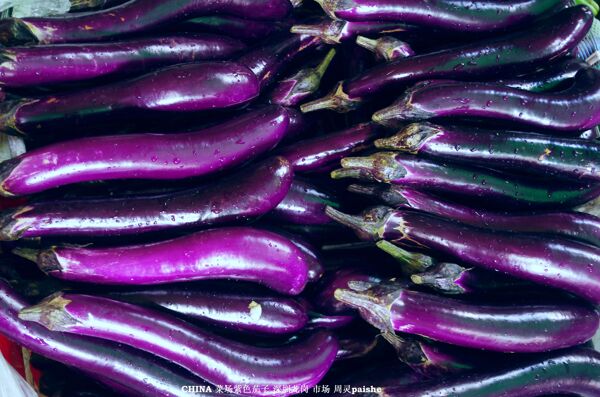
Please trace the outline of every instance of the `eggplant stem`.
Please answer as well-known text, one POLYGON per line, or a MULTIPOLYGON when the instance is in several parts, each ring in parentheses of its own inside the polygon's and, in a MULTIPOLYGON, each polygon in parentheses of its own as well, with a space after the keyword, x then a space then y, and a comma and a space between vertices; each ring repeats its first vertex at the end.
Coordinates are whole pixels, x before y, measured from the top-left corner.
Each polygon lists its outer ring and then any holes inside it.
POLYGON ((21 320, 34 322, 39 324, 52 331, 67 331, 78 324, 78 321, 66 312, 65 308, 71 301, 62 297, 62 293, 59 292, 45 299, 38 304, 21 310, 18 315, 21 320))
POLYGON ((322 27, 319 25, 307 25, 300 24, 298 25, 294 25, 290 28, 290 32, 295 34, 299 34, 313 36, 320 36, 324 33, 322 27))
POLYGON ((336 85, 336 86, 328 95, 310 102, 308 102, 300 106, 301 111, 304 113, 327 109, 333 110, 342 113, 346 113, 359 107, 361 101, 356 99, 350 99, 347 94, 343 90, 343 80, 336 85))
POLYGON ((356 39, 356 44, 370 51, 375 53, 377 50, 378 41, 362 36, 358 35, 356 39))
POLYGON ((323 77, 331 63, 336 54, 336 50, 333 48, 331 48, 326 55, 319 65, 314 69, 315 72, 318 76, 319 80, 323 77))
POLYGON ((13 254, 30 261, 36 263, 38 262, 38 256, 41 250, 23 247, 17 247, 12 250, 13 254))
POLYGON ((365 172, 365 170, 356 168, 343 168, 332 171, 330 174, 331 178, 334 179, 352 178, 355 179, 366 179, 376 181, 370 174, 365 172))
POLYGON ((359 184, 350 184, 347 188, 348 192, 369 196, 376 196, 376 192, 377 188, 376 186, 363 185, 359 184))
POLYGON ((434 265, 434 262, 432 258, 424 254, 410 252, 386 240, 381 240, 376 242, 376 246, 391 256, 399 262, 406 266, 408 271, 412 273, 422 272, 428 269, 434 265))
POLYGON ((369 294, 369 290, 360 292, 358 292, 346 289, 336 289, 334 293, 335 299, 351 307, 358 309, 362 316, 374 326, 385 332, 393 332, 393 327, 391 323, 390 312, 389 308, 382 303, 380 299, 369 294))
POLYGON ((376 236, 376 228, 375 226, 365 222, 363 220, 360 216, 355 216, 344 213, 334 208, 327 206, 325 210, 326 214, 335 221, 350 228, 354 230, 362 233, 366 233, 370 236, 376 236))

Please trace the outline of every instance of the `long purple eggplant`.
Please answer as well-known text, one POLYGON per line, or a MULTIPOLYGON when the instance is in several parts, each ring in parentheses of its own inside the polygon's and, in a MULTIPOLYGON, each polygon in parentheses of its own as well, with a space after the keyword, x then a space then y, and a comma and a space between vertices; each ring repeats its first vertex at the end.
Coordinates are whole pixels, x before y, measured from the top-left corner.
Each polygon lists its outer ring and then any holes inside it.
POLYGON ((0 279, 0 332, 16 343, 38 354, 81 370, 85 370, 88 374, 97 377, 101 380, 108 379, 118 384, 148 396, 183 397, 190 394, 182 390, 183 385, 199 384, 200 380, 173 370, 166 364, 136 350, 113 343, 56 332, 52 332, 39 325, 18 319, 18 312, 28 306, 27 302, 21 297, 4 281, 0 279))
POLYGON ((331 206, 336 208, 340 208, 339 198, 335 197, 332 193, 314 184, 307 180, 296 177, 286 197, 269 213, 269 217, 275 220, 294 224, 309 225, 329 224, 331 220, 325 213, 326 206, 331 206))
POLYGON ((306 68, 302 69, 290 76, 280 81, 270 94, 269 99, 271 103, 286 106, 296 106, 318 90, 322 79, 336 53, 335 49, 330 49, 323 60, 315 68, 306 68))
POLYGON ((543 285, 559 288, 580 296, 596 304, 600 301, 600 248, 562 238, 524 234, 500 232, 466 225, 420 212, 401 210, 395 210, 385 207, 377 207, 367 211, 361 216, 353 216, 342 213, 332 208, 327 208, 327 213, 335 220, 354 229, 361 238, 379 240, 384 239, 402 245, 415 247, 447 257, 457 262, 507 274, 543 285))
POLYGON ((586 348, 579 348, 570 350, 554 352, 528 363, 513 364, 508 368, 504 368, 482 373, 469 374, 462 376, 447 377, 426 382, 418 382, 407 384, 401 380, 394 385, 389 383, 380 390, 378 395, 388 397, 424 397, 441 396, 464 397, 495 397, 499 396, 510 397, 534 397, 552 395, 574 395, 582 397, 595 397, 600 395, 600 353, 592 349, 586 348))
POLYGON ((122 299, 135 303, 147 303, 157 305, 198 321, 239 331, 267 335, 275 335, 293 333, 301 330, 308 323, 308 315, 304 306, 291 298, 244 290, 240 290, 237 286, 227 284, 210 286, 200 285, 196 288, 166 287, 158 289, 153 289, 111 293, 111 297, 122 299), (235 291, 225 291, 228 286, 235 287, 235 291))
POLYGON ((363 123, 341 131, 319 136, 301 141, 282 148, 279 152, 280 155, 287 158, 292 164, 295 172, 304 172, 317 171, 337 163, 342 158, 352 153, 365 149, 376 136, 379 129, 374 123, 363 123))
POLYGON ((77 82, 109 76, 147 73, 153 69, 179 63, 231 58, 234 54, 244 49, 245 45, 238 40, 223 36, 203 34, 193 35, 173 35, 160 37, 132 39, 125 41, 110 43, 76 44, 33 46, 4 48, 0 49, 0 84, 4 87, 22 87, 77 82))
POLYGON ((10 196, 27 195, 70 184, 89 181, 124 179, 179 179, 210 174, 241 164, 272 149, 287 135, 290 123, 286 109, 278 106, 270 106, 244 114, 221 124, 201 130, 176 134, 133 134, 83 138, 77 140, 61 142, 34 150, 0 164, 0 194, 10 196))
POLYGON ((362 102, 385 92, 392 92, 409 84, 426 79, 441 78, 467 79, 471 80, 488 76, 498 77, 498 72, 506 73, 514 68, 527 69, 564 55, 582 39, 591 27, 593 16, 592 12, 586 6, 577 6, 565 10, 532 25, 530 29, 486 39, 482 41, 458 47, 401 59, 374 67, 340 84, 327 96, 303 105, 302 110, 306 112, 322 109, 328 109, 344 112, 359 108, 362 102))
POLYGON ((84 295, 58 294, 37 305, 23 310, 18 314, 22 319, 37 322, 52 330, 107 339, 147 351, 176 363, 213 384, 226 386, 249 385, 249 390, 242 389, 241 393, 258 396, 285 396, 297 393, 300 387, 310 388, 321 380, 335 360, 338 344, 335 338, 329 332, 321 331, 285 346, 271 347, 255 347, 230 340, 214 335, 174 317, 149 309, 104 298, 84 295))
POLYGON ((597 14, 599 6, 593 1, 576 1, 572 3, 568 1, 558 0, 513 0, 509 1, 487 0, 479 1, 473 4, 468 4, 447 0, 437 0, 425 3, 418 0, 412 0, 399 2, 392 0, 317 0, 324 10, 331 18, 352 21, 399 21, 432 28, 465 32, 488 32, 507 29, 533 21, 537 18, 552 14, 572 4, 584 4, 590 7, 597 14))
POLYGON ((113 38, 156 30, 177 22, 200 16, 220 13, 247 18, 263 20, 276 20, 287 16, 293 7, 289 0, 236 0, 232 1, 212 0, 205 1, 191 0, 169 0, 157 2, 153 0, 131 0, 123 4, 104 10, 79 14, 70 14, 54 17, 11 18, 2 21, 0 25, 0 42, 4 45, 12 45, 24 43, 45 44, 103 41, 113 38))
POLYGON ((396 208, 404 208, 417 210, 478 227, 521 233, 530 233, 562 236, 594 245, 600 246, 600 218, 586 213, 572 211, 556 212, 515 213, 511 212, 493 212, 460 204, 456 202, 441 198, 433 194, 395 185, 368 186, 356 185, 351 185, 347 188, 353 192, 369 195, 378 198, 385 203, 396 208))
POLYGON ((272 34, 289 31, 292 22, 287 20, 279 21, 267 21, 247 19, 225 15, 211 15, 191 19, 177 25, 173 28, 178 31, 191 32, 213 33, 225 35, 243 40, 249 42, 263 39, 272 34))
POLYGON ((598 186, 586 185, 564 186, 560 185, 550 186, 546 183, 522 179, 490 170, 473 168, 461 165, 433 161, 395 152, 380 152, 367 157, 345 157, 341 163, 343 168, 332 172, 332 178, 356 178, 394 184, 417 189, 449 194, 477 201, 487 205, 505 208, 524 207, 546 208, 569 207, 589 201, 600 193, 598 186))
POLYGON ((106 199, 53 201, 32 203, 15 209, 7 210, 0 215, 0 240, 15 240, 21 238, 49 236, 103 236, 128 235, 177 228, 212 225, 256 218, 267 213, 279 204, 289 191, 293 177, 293 172, 288 161, 280 157, 275 157, 207 186, 175 193, 152 196, 130 197, 106 199))
POLYGON ((289 30, 293 33, 310 35, 318 37, 326 43, 334 45, 355 39, 359 35, 374 35, 400 33, 414 30, 414 27, 401 23, 372 21, 356 22, 326 19, 322 21, 312 24, 296 24, 289 30))
POLYGON ((479 118, 503 121, 519 127, 528 127, 566 133, 576 131, 580 132, 596 127, 600 122, 600 71, 589 67, 578 72, 571 87, 563 91, 544 93, 536 93, 491 83, 447 82, 448 81, 419 83, 410 89, 392 105, 376 112, 373 116, 373 121, 391 127, 402 125, 405 121, 424 120, 436 117, 457 118, 479 118))
POLYGON ((382 59, 386 61, 390 61, 401 58, 412 56, 416 53, 414 51, 409 44, 392 36, 383 36, 377 39, 372 39, 362 36, 357 36, 356 40, 356 44, 374 53, 378 59, 382 59))
POLYGON ((590 65, 576 58, 570 57, 553 62, 548 65, 543 65, 535 71, 527 74, 501 80, 502 83, 510 87, 536 92, 540 92, 559 89, 572 82, 577 73, 582 69, 589 67, 590 65))
POLYGON ((245 103, 257 96, 260 90, 260 83, 251 70, 241 64, 232 62, 206 62, 181 64, 165 68, 137 78, 70 93, 48 96, 37 99, 27 99, 1 103, 2 115, 0 119, 0 131, 15 134, 41 134, 49 130, 58 131, 85 127, 90 123, 114 124, 123 119, 128 119, 137 112, 192 112, 227 108, 245 103))
POLYGON ((394 136, 375 140, 375 146, 380 149, 394 150, 464 163, 468 163, 493 168, 503 168, 509 170, 526 170, 531 173, 556 175, 571 179, 581 179, 600 182, 600 144, 575 138, 571 139, 517 131, 502 131, 452 125, 442 125, 422 122, 408 125, 394 136))
POLYGON ((64 280, 100 284, 123 285, 148 285, 200 280, 212 280, 223 279, 247 281, 262 284, 280 293, 295 295, 301 293, 308 281, 308 263, 311 259, 290 240, 273 232, 247 227, 230 227, 205 230, 174 239, 154 243, 103 248, 63 247, 54 247, 40 251, 24 248, 14 250, 17 254, 35 261, 42 270, 48 274, 64 280))
POLYGON ((422 292, 411 291, 391 285, 376 285, 365 291, 355 291, 347 289, 338 289, 335 294, 336 298, 347 305, 359 309, 362 317, 376 327, 388 332, 396 331, 424 336, 431 339, 450 344, 472 348, 503 352, 516 352, 527 353, 548 351, 575 346, 591 339, 598 328, 600 321, 600 316, 594 308, 579 304, 568 303, 507 305, 472 303, 422 292))

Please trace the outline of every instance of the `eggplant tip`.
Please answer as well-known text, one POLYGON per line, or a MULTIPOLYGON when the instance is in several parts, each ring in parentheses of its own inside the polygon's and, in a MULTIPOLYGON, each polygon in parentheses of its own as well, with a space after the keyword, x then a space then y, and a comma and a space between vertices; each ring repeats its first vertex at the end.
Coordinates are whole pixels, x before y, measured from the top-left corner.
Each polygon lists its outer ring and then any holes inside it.
POLYGON ((18 315, 21 320, 33 322, 39 324, 52 331, 67 331, 78 324, 77 320, 66 312, 66 307, 71 301, 62 297, 62 293, 59 292, 45 299, 38 304, 21 310, 18 315))

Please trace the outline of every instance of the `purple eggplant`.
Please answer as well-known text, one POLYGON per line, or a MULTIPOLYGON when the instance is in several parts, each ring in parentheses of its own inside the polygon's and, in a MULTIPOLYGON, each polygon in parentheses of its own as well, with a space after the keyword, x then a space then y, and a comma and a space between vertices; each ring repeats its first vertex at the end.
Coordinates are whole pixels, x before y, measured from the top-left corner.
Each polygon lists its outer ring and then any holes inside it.
POLYGON ((211 15, 191 19, 176 25, 173 29, 186 32, 196 32, 221 34, 240 39, 249 42, 266 38, 272 34, 289 31, 292 22, 287 20, 279 21, 268 21, 254 20, 224 15, 211 15))
POLYGON ((48 96, 37 99, 27 99, 2 103, 3 113, 0 119, 0 131, 15 134, 40 134, 49 130, 59 131, 71 128, 82 128, 91 122, 111 124, 130 118, 133 112, 192 112, 227 108, 245 103, 256 97, 260 90, 260 83, 255 75, 246 67, 238 63, 228 62, 206 62, 182 64, 164 68, 137 78, 79 91, 48 96))
POLYGON ((386 332, 396 331, 424 336, 431 339, 459 346, 503 352, 514 352, 527 353, 548 351, 575 346, 590 340, 598 328, 600 321, 600 316, 594 308, 579 304, 567 303, 525 304, 519 305, 477 304, 421 292, 406 290, 393 285, 375 285, 366 291, 356 291, 345 289, 336 290, 335 297, 343 303, 358 309, 362 317, 376 327, 386 332))
POLYGON ((325 43, 334 45, 355 39, 359 35, 371 35, 400 33, 414 30, 414 27, 402 23, 373 21, 357 22, 325 19, 321 22, 313 24, 298 24, 291 27, 291 33, 311 35, 319 38, 325 43))
POLYGON ((392 36, 383 36, 377 39, 372 39, 362 36, 357 36, 356 43, 360 46, 374 53, 378 59, 382 59, 386 61, 390 61, 401 58, 412 56, 416 53, 414 51, 409 44, 392 36))
MULTIPOLYGON (((558 0, 515 0, 507 1, 489 0, 479 1, 473 4, 458 3, 450 0, 437 0, 425 3, 417 0, 412 0, 399 2, 392 0, 317 0, 331 18, 352 21, 400 21, 432 28, 465 32, 488 32, 507 29, 533 21, 537 18, 552 14, 572 4, 568 1, 558 0)), ((593 0, 574 1, 573 4, 584 4, 593 10, 595 15, 598 11, 598 6, 593 0)))
POLYGON ((168 66, 173 64, 205 60, 226 59, 245 48, 244 44, 237 40, 224 36, 199 34, 186 36, 178 35, 138 39, 109 43, 51 45, 4 48, 0 49, 0 84, 5 87, 22 87, 83 81, 108 76, 146 73, 156 68, 168 66))
POLYGON ((308 270, 308 282, 310 283, 318 281, 323 275, 325 271, 319 254, 317 248, 299 236, 277 228, 271 228, 271 230, 287 238, 306 255, 308 270))
POLYGON ((183 397, 190 394, 181 390, 184 385, 199 384, 200 380, 180 373, 171 369, 168 365, 136 350, 113 343, 50 331, 41 326, 20 320, 17 313, 28 306, 27 302, 22 298, 4 281, 0 279, 0 332, 14 342, 35 353, 84 371, 100 380, 109 379, 124 387, 136 390, 140 393, 148 396, 183 397))
POLYGON ((306 180, 299 178, 295 178, 289 191, 285 198, 269 213, 269 217, 275 220, 294 224, 309 225, 329 224, 331 220, 325 213, 325 206, 331 206, 336 208, 340 208, 339 199, 326 190, 306 180))
POLYGON ((354 281, 358 281, 368 283, 376 283, 382 280, 378 277, 367 274, 363 271, 345 268, 329 273, 321 282, 316 294, 312 300, 318 309, 328 314, 340 315, 345 314, 352 313, 352 310, 334 298, 334 294, 337 289, 342 288, 348 288, 349 282, 354 281))
POLYGON ((302 69, 291 76, 279 82, 270 95, 270 103, 286 106, 295 106, 306 99, 318 90, 322 79, 336 53, 335 49, 330 49, 323 60, 315 67, 302 69))
POLYGON ((395 210, 385 207, 377 207, 367 211, 361 216, 353 216, 342 213, 332 208, 327 208, 327 213, 335 220, 354 229, 359 236, 364 239, 386 240, 401 245, 410 246, 436 253, 455 261, 469 265, 503 273, 508 275, 570 292, 597 304, 600 300, 600 248, 562 238, 524 234, 500 232, 466 225, 420 212, 401 210, 395 210))
POLYGON ((39 202, 8 210, 0 214, 0 240, 15 240, 21 238, 49 236, 103 236, 128 235, 170 229, 219 224, 250 219, 266 214, 281 202, 289 190, 293 179, 292 169, 288 161, 280 157, 275 157, 204 187, 173 193, 153 196, 125 197, 110 199, 76 200, 39 202))
POLYGON ((588 348, 579 348, 570 350, 554 352, 528 363, 513 364, 509 367, 481 373, 477 373, 438 379, 427 382, 418 382, 407 384, 401 380, 395 384, 388 384, 379 391, 378 395, 389 397, 426 397, 441 396, 464 397, 534 397, 552 395, 574 395, 582 397, 595 397, 600 395, 600 353, 588 348))
POLYGON ((275 335, 293 333, 301 330, 308 323, 308 315, 304 306, 291 298, 250 291, 241 290, 235 285, 235 291, 224 291, 229 285, 220 285, 208 286, 202 285, 197 288, 166 287, 158 289, 141 290, 117 293, 110 293, 111 297, 137 303, 157 305, 198 321, 243 332, 248 332, 266 335, 275 335))
POLYGON ((268 151, 277 145, 287 134, 290 122, 286 108, 275 106, 268 106, 245 114, 221 124, 201 130, 176 134, 133 134, 83 138, 77 140, 61 142, 34 150, 0 164, 0 194, 11 196, 27 195, 70 184, 89 181, 124 179, 160 179, 171 180, 206 175, 239 165, 268 151))
POLYGON ((580 179, 600 182, 600 144, 575 138, 570 139, 517 131, 498 131, 451 125, 439 125, 426 122, 409 124, 396 135, 375 141, 375 146, 380 149, 394 150, 452 161, 494 168, 503 168, 509 170, 526 170, 530 173, 556 175, 570 179, 580 179))
POLYGON ((362 73, 347 81, 339 83, 329 95, 303 105, 302 110, 306 112, 322 109, 328 109, 344 112, 358 108, 365 100, 421 80, 434 78, 475 79, 490 76, 497 78, 499 72, 507 73, 517 67, 525 70, 564 55, 579 43, 592 26, 593 14, 586 6, 577 6, 565 10, 532 25, 530 29, 502 35, 459 47, 404 58, 377 66, 362 73))
POLYGON ((344 328, 353 322, 357 318, 353 315, 325 315, 313 313, 312 312, 306 328, 312 328, 335 329, 344 328))
POLYGON ((123 285, 148 285, 200 280, 212 280, 223 279, 249 281, 262 284, 280 293, 295 295, 301 293, 308 281, 308 263, 311 259, 290 240, 273 232, 245 227, 230 227, 205 230, 170 240, 147 244, 103 248, 55 247, 39 251, 25 248, 14 250, 17 254, 33 260, 45 273, 64 280, 100 284, 123 285))
POLYGON ((513 207, 531 207, 542 208, 569 207, 589 201, 600 193, 599 187, 595 185, 553 186, 543 183, 515 177, 490 170, 473 168, 454 164, 437 162, 408 155, 391 152, 380 152, 367 157, 345 157, 341 163, 343 168, 331 172, 332 178, 358 178, 363 180, 389 183, 422 190, 428 190, 438 193, 445 193, 477 201, 490 206, 513 207))
POLYGON ((214 335, 174 317, 149 309, 104 298, 84 295, 58 294, 37 305, 20 311, 20 319, 37 322, 52 330, 107 339, 150 352, 175 363, 213 384, 232 387, 245 385, 251 387, 242 389, 240 393, 257 396, 285 396, 297 393, 300 387, 310 388, 319 382, 335 360, 338 344, 335 338, 328 332, 320 331, 298 341, 280 347, 255 347, 214 335))
POLYGON ((600 70, 589 68, 578 72, 571 87, 564 91, 544 93, 536 93, 491 83, 469 83, 445 81, 437 82, 422 82, 407 90, 404 96, 388 107, 380 110, 373 114, 373 121, 391 127, 402 125, 406 121, 430 119, 436 117, 457 118, 478 118, 499 120, 521 127, 528 127, 566 133, 575 131, 580 132, 593 128, 600 123, 600 70))
POLYGON ((500 80, 504 85, 515 88, 536 92, 540 92, 559 89, 572 82, 576 74, 582 69, 588 68, 591 65, 572 57, 565 58, 551 63, 551 64, 542 66, 533 72, 507 79, 500 80))
POLYGON ((366 123, 357 125, 341 131, 319 136, 301 141, 282 148, 279 152, 281 156, 285 157, 292 163, 295 172, 304 172, 317 171, 337 163, 342 158, 352 153, 365 149, 376 136, 379 129, 374 123, 366 123))
POLYGON ((232 1, 212 0, 205 1, 187 0, 169 0, 158 2, 150 0, 131 0, 123 4, 103 10, 78 14, 71 14, 54 17, 11 18, 2 21, 0 25, 0 42, 4 45, 12 45, 25 43, 38 44, 50 44, 101 41, 106 41, 113 38, 156 30, 190 18, 218 13, 260 20, 276 20, 287 16, 293 6, 289 0, 236 0, 232 1))

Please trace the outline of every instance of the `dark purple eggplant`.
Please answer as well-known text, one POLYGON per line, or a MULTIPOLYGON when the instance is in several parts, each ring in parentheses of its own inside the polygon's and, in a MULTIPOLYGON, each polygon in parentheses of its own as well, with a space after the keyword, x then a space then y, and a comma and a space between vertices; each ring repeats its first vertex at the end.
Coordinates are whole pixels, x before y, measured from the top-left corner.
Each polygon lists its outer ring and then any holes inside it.
POLYGON ((7 210, 0 215, 0 240, 15 240, 21 238, 49 236, 102 236, 128 235, 169 229, 211 225, 250 219, 266 214, 281 202, 289 190, 293 179, 293 172, 288 161, 280 157, 275 157, 207 186, 175 193, 153 196, 127 197, 108 199, 54 201, 32 203, 15 209, 7 210))
POLYGON ((191 32, 197 32, 221 34, 240 39, 248 42, 252 42, 263 39, 273 34, 289 31, 292 22, 287 20, 277 21, 269 21, 255 20, 225 15, 211 15, 191 19, 177 25, 173 28, 178 31, 191 32))
POLYGON ((356 22, 326 19, 321 22, 313 24, 297 24, 291 27, 291 33, 311 35, 320 38, 325 43, 334 45, 355 39, 359 35, 374 35, 400 33, 414 30, 414 27, 401 23, 372 21, 356 22))
POLYGON ((245 48, 242 42, 228 37, 204 34, 194 35, 173 35, 161 37, 131 39, 126 41, 107 43, 51 45, 4 48, 0 49, 0 84, 4 87, 14 88, 41 85, 47 85, 77 82, 104 77, 147 73, 156 68, 168 66, 173 64, 206 60, 226 59, 245 48))
MULTIPOLYGON (((84 371, 101 380, 108 379, 122 386, 127 387, 147 396, 189 396, 189 393, 183 391, 181 386, 201 384, 199 379, 181 373, 170 368, 167 364, 137 350, 93 338, 82 337, 50 331, 39 325, 23 321, 18 318, 18 312, 28 306, 27 302, 22 298, 4 281, 0 279, 0 333, 21 346, 43 356, 84 371)), ((202 395, 208 397, 210 393, 202 395)))
POLYGON ((306 68, 302 69, 290 76, 280 81, 270 94, 270 103, 286 106, 295 106, 306 99, 318 90, 322 79, 336 53, 335 49, 330 49, 323 60, 315 68, 306 68))
POLYGON ((25 43, 46 44, 103 41, 117 37, 157 30, 174 23, 200 16, 221 13, 246 18, 264 20, 275 20, 283 18, 292 10, 293 6, 289 0, 260 0, 256 1, 240 0, 231 1, 213 0, 206 1, 186 0, 169 0, 158 2, 151 0, 131 0, 123 4, 105 10, 76 14, 71 14, 52 17, 11 18, 2 21, 0 25, 0 42, 4 45, 12 45, 25 43))
POLYGON ((359 185, 351 185, 347 188, 353 192, 369 195, 378 198, 385 203, 396 208, 404 208, 417 210, 478 227, 521 233, 529 233, 561 236, 594 245, 600 246, 600 218, 593 215, 575 211, 522 213, 506 212, 493 212, 460 204, 429 193, 394 185, 367 186, 359 185))
POLYGON ((564 55, 582 39, 591 27, 593 15, 587 6, 577 6, 565 10, 532 25, 529 29, 485 39, 479 42, 426 54, 422 54, 379 65, 337 85, 329 95, 303 105, 301 109, 305 112, 323 109, 329 109, 341 112, 349 111, 361 106, 362 102, 385 92, 392 92, 409 84, 426 79, 436 78, 475 79, 490 76, 497 79, 499 72, 507 74, 509 69, 514 76, 514 67, 524 71, 564 55))
POLYGON ((396 331, 424 336, 431 339, 459 346, 502 352, 518 352, 523 353, 542 352, 575 346, 591 339, 595 333, 600 323, 600 315, 593 307, 574 303, 543 303, 514 305, 504 304, 473 303, 416 291, 410 291, 391 284, 379 284, 365 290, 338 289, 335 293, 336 298, 351 307, 357 308, 364 319, 384 332, 396 331))
POLYGON ((580 132, 593 128, 600 123, 600 70, 589 68, 578 71, 571 87, 563 91, 544 93, 536 93, 491 83, 447 82, 421 82, 410 89, 392 105, 373 114, 373 121, 391 127, 402 125, 405 121, 424 120, 438 117, 451 118, 478 118, 499 120, 520 127, 527 127, 565 133, 580 132))
POLYGON ((147 351, 176 363, 213 384, 225 386, 246 385, 239 393, 257 396, 285 396, 297 393, 300 386, 310 388, 320 381, 333 363, 339 345, 331 333, 320 331, 286 346, 270 347, 255 347, 218 336, 191 325, 182 320, 157 311, 104 298, 85 295, 57 294, 39 304, 20 311, 19 317, 24 320, 37 322, 52 330, 107 339, 147 351))
POLYGON ((550 186, 546 183, 524 179, 490 170, 474 168, 456 164, 437 162, 409 155, 392 152, 380 152, 367 157, 345 157, 341 163, 343 168, 331 172, 332 178, 358 178, 363 180, 389 183, 417 189, 449 194, 476 201, 486 205, 512 209, 522 207, 549 208, 577 206, 599 195, 600 189, 598 185, 576 185, 570 186, 556 185, 550 186))
POLYGON ((401 58, 412 56, 416 53, 414 51, 409 44, 392 36, 383 36, 377 39, 372 39, 362 36, 357 36, 356 43, 360 46, 374 53, 378 59, 382 59, 386 61, 390 61, 401 58))
POLYGON ((356 316, 352 315, 324 315, 316 313, 310 313, 310 318, 306 328, 312 328, 335 329, 344 328, 356 320, 356 316))
POLYGON ((568 57, 553 62, 548 65, 543 65, 535 71, 527 74, 512 78, 502 79, 501 82, 507 86, 534 92, 540 92, 554 90, 570 85, 578 71, 589 67, 590 65, 582 61, 572 57, 568 57))
POLYGON ((592 0, 577 1, 573 2, 558 0, 514 0, 508 1, 488 0, 478 1, 474 4, 468 4, 446 0, 437 0, 425 3, 418 0, 412 0, 399 2, 391 0, 319 0, 317 1, 331 18, 352 21, 399 21, 436 29, 453 30, 461 32, 488 32, 509 29, 531 22, 538 18, 553 14, 572 4, 583 4, 591 8, 594 14, 598 13, 598 5, 592 0))
POLYGON ((340 338, 338 339, 340 346, 337 353, 336 360, 347 360, 351 359, 364 358, 374 351, 378 345, 379 339, 370 335, 367 337, 359 337, 355 336, 344 338, 340 338))
POLYGON ((364 149, 368 147, 379 131, 378 127, 372 123, 366 123, 357 125, 341 131, 315 137, 297 142, 283 148, 279 152, 280 155, 287 158, 292 164, 295 172, 302 172, 319 171, 337 163, 341 159, 350 154, 364 149))
POLYGON ((376 207, 364 212, 362 216, 353 216, 342 213, 332 208, 327 208, 327 213, 335 220, 352 228, 363 239, 380 240, 384 239, 397 244, 414 247, 436 253, 457 262, 507 274, 508 275, 570 292, 597 304, 600 300, 600 248, 562 238, 524 234, 500 232, 466 225, 420 212, 401 210, 393 210, 387 207, 376 207))

